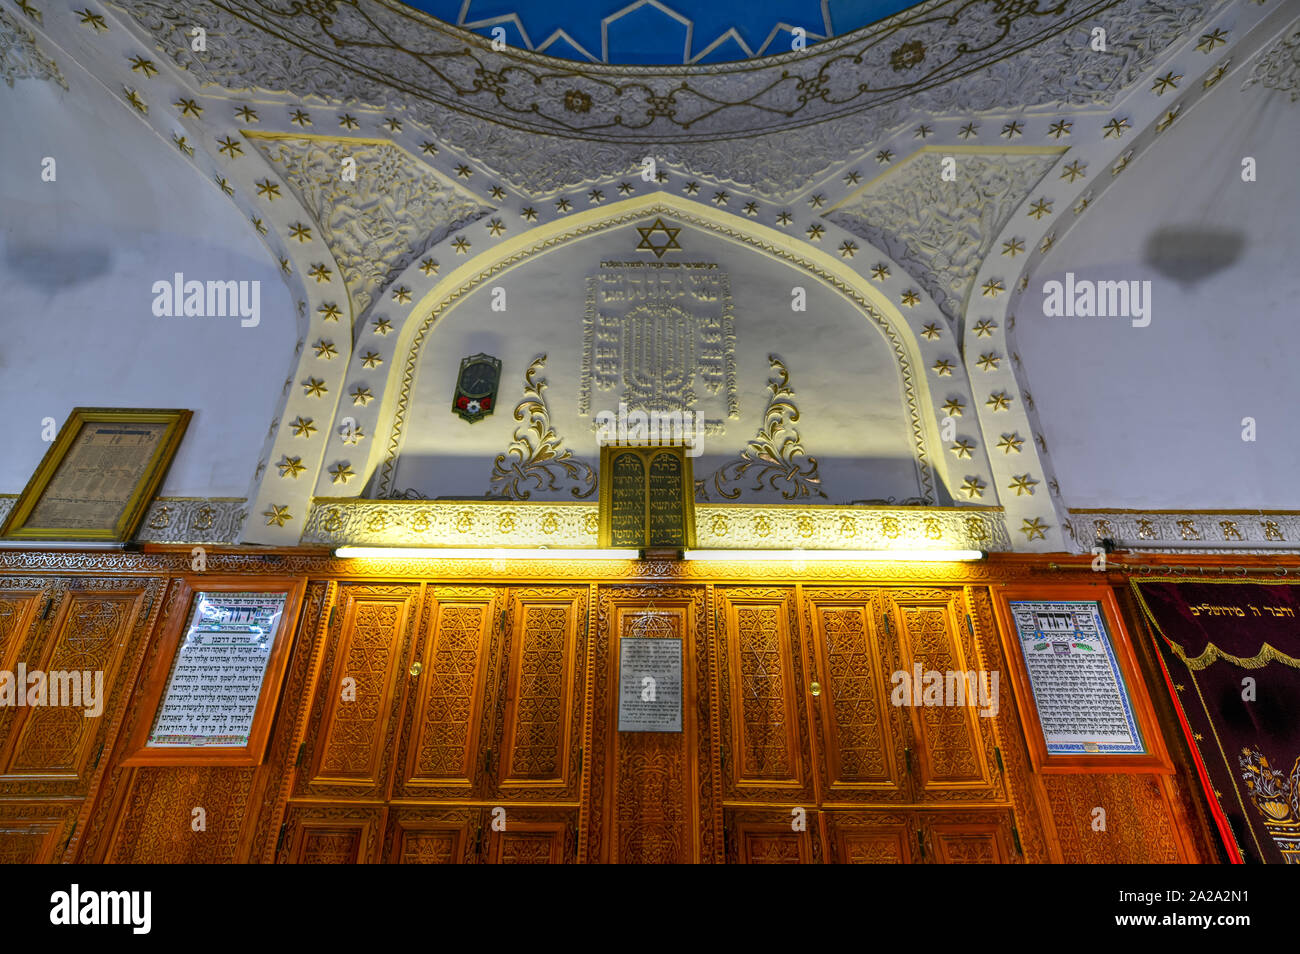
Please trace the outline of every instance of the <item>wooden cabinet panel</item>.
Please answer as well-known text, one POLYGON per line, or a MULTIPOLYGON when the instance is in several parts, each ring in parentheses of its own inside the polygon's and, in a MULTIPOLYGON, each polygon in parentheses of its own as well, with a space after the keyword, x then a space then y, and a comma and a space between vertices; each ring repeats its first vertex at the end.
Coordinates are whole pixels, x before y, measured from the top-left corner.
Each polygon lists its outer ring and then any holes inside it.
POLYGON ((485 862, 492 864, 553 864, 570 863, 575 861, 577 810, 527 809, 510 807, 506 809, 504 830, 496 830, 491 824, 491 815, 486 816, 485 839, 485 862))
POLYGON ((889 701, 888 680, 894 667, 889 654, 883 651, 877 624, 878 616, 871 590, 806 589, 805 594, 805 619, 815 650, 816 666, 811 678, 820 683, 818 738, 825 798, 829 801, 907 801, 908 795, 902 756, 906 745, 901 715, 889 701))
POLYGON ((400 808, 390 811, 384 854, 387 861, 394 864, 456 864, 475 861, 476 838, 481 838, 482 814, 481 808, 400 808))
POLYGON ((578 750, 581 745, 583 684, 586 644, 587 588, 522 589, 511 591, 508 624, 509 637, 505 646, 507 679, 503 718, 499 721, 494 744, 495 791, 501 798, 578 799, 578 750))
MULTIPOLYGON (((18 660, 25 661, 30 667, 35 665, 32 633, 37 615, 50 596, 49 591, 36 584, 25 586, 14 580, 0 581, 0 665, 0 671, 16 673, 18 660)), ((11 731, 25 713, 19 706, 0 706, 0 753, 6 752, 12 742, 11 731)), ((15 693, 26 689, 15 685, 15 693)))
POLYGON ((716 639, 722 748, 723 792, 726 799, 761 799, 771 801, 811 802, 814 798, 806 701, 807 683, 798 635, 795 594, 792 588, 748 589, 732 588, 717 590, 719 628, 716 639))
POLYGON ((26 804, 16 803, 0 803, 0 864, 48 864, 58 860, 62 846, 70 835, 80 802, 26 804))
POLYGON ((918 836, 910 813, 886 811, 879 812, 859 811, 833 811, 824 813, 832 859, 838 863, 861 864, 905 864, 914 862, 919 848, 918 836))
MULTIPOLYGON (((92 694, 97 684, 102 691, 96 715, 88 714, 89 703, 83 697, 78 705, 43 705, 22 710, 10 727, 10 745, 4 757, 5 775, 75 783, 76 792, 83 795, 96 753, 101 752, 118 706, 128 693, 127 680, 118 678, 125 662, 134 658, 144 632, 144 602, 152 600, 160 584, 151 580, 108 581, 102 588, 97 581, 86 581, 81 588, 68 591, 60 602, 51 629, 34 667, 46 673, 52 703, 57 673, 70 674, 85 688, 84 674, 91 674, 92 694)), ((57 679, 62 692, 71 688, 71 682, 57 679)))
POLYGON ((727 809, 725 813, 726 843, 726 859, 728 863, 751 864, 807 864, 821 862, 821 847, 815 811, 804 810, 802 815, 797 815, 791 810, 727 809))
POLYGON ((393 715, 399 704, 399 679, 403 677, 419 588, 414 586, 348 585, 341 587, 335 624, 330 628, 329 642, 332 652, 318 685, 311 727, 305 745, 310 767, 298 791, 315 795, 347 795, 359 797, 381 797, 385 791, 396 723, 393 715))
POLYGON ((236 863, 244 860, 240 847, 258 769, 196 766, 183 768, 151 767, 130 770, 130 788, 119 814, 120 826, 113 832, 106 860, 112 863, 236 863), (195 809, 202 809, 202 826, 196 829, 195 809))
POLYGON ((975 812, 967 813, 921 814, 921 826, 928 849, 926 862, 948 864, 1003 864, 1021 860, 1014 847, 1010 812, 975 812))
POLYGON ((375 860, 382 809, 353 807, 296 807, 291 807, 286 819, 284 833, 277 859, 281 863, 308 864, 358 864, 371 863, 375 860))
POLYGON ((490 587, 431 587, 426 596, 417 658, 422 670, 412 681, 412 705, 404 717, 400 740, 402 776, 394 791, 394 797, 467 798, 481 791, 483 766, 490 747, 490 724, 499 675, 495 661, 501 636, 502 590, 490 587))
POLYGON ((904 709, 910 721, 911 738, 915 740, 914 795, 919 800, 944 800, 997 799, 1003 796, 993 758, 992 720, 998 710, 991 689, 1002 691, 1001 674, 995 688, 990 675, 980 671, 979 659, 965 624, 965 608, 961 589, 926 589, 891 593, 888 598, 889 632, 895 639, 903 682, 895 684, 893 693, 906 686, 904 709), (990 704, 982 711, 981 700, 990 704))

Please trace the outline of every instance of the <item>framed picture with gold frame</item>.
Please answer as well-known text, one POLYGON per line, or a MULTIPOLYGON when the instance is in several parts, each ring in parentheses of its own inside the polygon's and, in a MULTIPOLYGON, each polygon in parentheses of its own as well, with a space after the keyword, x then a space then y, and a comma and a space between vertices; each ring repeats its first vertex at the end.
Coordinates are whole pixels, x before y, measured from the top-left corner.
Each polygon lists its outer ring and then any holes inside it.
POLYGON ((306 582, 299 578, 256 578, 208 575, 183 578, 175 605, 185 608, 164 622, 154 663, 141 688, 141 718, 132 729, 124 765, 198 764, 254 767, 263 761, 286 669, 306 582))
POLYGON ((135 409, 74 407, 0 530, 0 537, 8 539, 126 542, 132 538, 163 479, 193 414, 184 409, 135 409))
POLYGON ((1141 673, 1132 641, 1126 629, 1113 590, 1106 585, 1080 584, 1043 587, 1031 585, 995 587, 995 605, 1023 729, 1034 769, 1044 773, 1105 772, 1174 772, 1141 673))

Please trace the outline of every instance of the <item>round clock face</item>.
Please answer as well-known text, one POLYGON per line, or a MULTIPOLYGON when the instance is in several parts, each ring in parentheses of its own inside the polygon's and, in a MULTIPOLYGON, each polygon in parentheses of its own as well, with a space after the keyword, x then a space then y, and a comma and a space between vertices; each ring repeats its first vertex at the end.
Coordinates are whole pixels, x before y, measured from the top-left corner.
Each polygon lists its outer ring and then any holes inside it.
POLYGON ((461 390, 468 395, 479 396, 484 396, 489 394, 494 390, 496 382, 496 372, 492 366, 484 363, 476 363, 468 366, 461 373, 460 384, 461 390))

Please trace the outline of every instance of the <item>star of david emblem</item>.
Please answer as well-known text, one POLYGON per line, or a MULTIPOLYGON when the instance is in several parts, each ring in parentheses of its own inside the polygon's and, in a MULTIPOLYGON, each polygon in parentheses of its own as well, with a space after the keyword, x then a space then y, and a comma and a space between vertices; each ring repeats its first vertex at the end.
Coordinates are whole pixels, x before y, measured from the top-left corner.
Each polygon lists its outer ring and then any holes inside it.
POLYGON ((641 237, 640 243, 636 246, 636 250, 652 250, 657 258, 662 258, 664 253, 669 250, 682 250, 677 238, 681 229, 667 227, 661 218, 657 218, 650 227, 636 227, 641 237), (657 244, 651 241, 651 236, 660 231, 667 240, 657 244))

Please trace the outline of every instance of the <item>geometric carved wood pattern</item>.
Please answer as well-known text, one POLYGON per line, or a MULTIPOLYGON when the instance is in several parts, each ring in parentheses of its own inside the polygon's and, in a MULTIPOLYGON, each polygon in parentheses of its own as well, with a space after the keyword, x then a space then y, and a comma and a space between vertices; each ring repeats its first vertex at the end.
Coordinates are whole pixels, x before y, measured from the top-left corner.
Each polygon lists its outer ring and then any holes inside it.
POLYGON ((726 837, 726 863, 753 864, 808 864, 821 862, 820 838, 814 812, 807 812, 803 819, 802 830, 795 830, 796 817, 790 812, 780 810, 728 809, 724 811, 726 837))
POLYGON ((1099 775, 1073 773, 1069 774, 1045 774, 1037 777, 1045 793, 1064 863, 1142 864, 1147 863, 1179 863, 1187 860, 1171 820, 1173 813, 1155 774, 1121 774, 1099 775), (1094 830, 1094 808, 1105 809, 1105 831, 1094 830))
POLYGON ((378 847, 379 810, 341 805, 325 807, 308 807, 292 806, 286 816, 284 838, 276 859, 280 863, 325 864, 373 864, 378 847))

